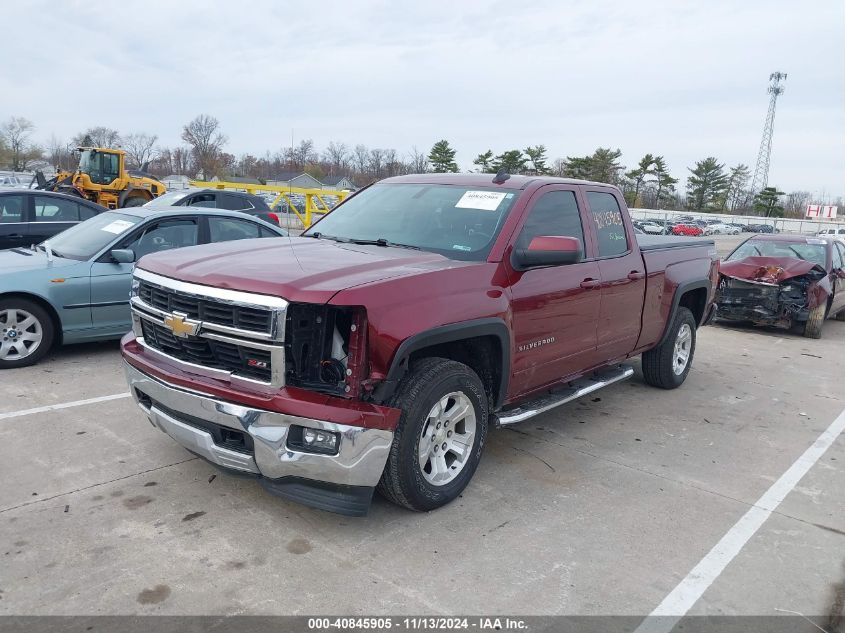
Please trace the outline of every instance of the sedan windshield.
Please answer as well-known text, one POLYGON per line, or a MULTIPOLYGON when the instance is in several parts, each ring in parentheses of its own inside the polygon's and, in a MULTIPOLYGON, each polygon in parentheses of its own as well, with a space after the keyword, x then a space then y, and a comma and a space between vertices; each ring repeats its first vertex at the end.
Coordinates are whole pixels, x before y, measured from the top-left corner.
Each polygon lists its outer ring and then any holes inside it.
POLYGON ((452 259, 478 261, 485 259, 519 193, 518 191, 479 187, 468 187, 434 184, 379 184, 371 187, 350 198, 305 232, 303 236, 347 242, 362 242, 385 246, 407 247, 440 253, 452 259))
POLYGON ((797 242, 775 241, 769 241, 761 239, 751 239, 740 245, 726 260, 733 261, 755 256, 776 257, 791 257, 816 263, 825 269, 827 260, 826 253, 826 248, 824 244, 816 244, 797 242))
POLYGON ((114 212, 104 212, 72 227, 47 240, 51 249, 55 255, 65 258, 83 261, 91 258, 116 239, 130 230, 143 219, 136 216, 114 212))
POLYGON ((184 190, 171 191, 151 200, 142 206, 157 208, 173 206, 175 205, 189 194, 194 191, 186 189, 184 190))

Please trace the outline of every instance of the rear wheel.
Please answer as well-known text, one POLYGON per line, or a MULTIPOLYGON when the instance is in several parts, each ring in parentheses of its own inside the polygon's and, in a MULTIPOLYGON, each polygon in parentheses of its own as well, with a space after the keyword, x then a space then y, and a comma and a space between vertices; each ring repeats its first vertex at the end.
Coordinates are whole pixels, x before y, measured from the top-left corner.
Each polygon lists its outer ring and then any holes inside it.
POLYGON ((807 322, 805 323, 803 335, 808 338, 820 339, 827 309, 827 304, 822 304, 810 310, 807 322))
POLYGON ((0 369, 8 369, 35 364, 48 352, 54 337, 54 326, 48 313, 39 305, 29 300, 12 298, 0 300, 0 369))
POLYGON ((836 314, 834 318, 839 321, 845 321, 845 309, 842 310, 836 314))
POLYGON ((642 354, 642 368, 645 381, 650 385, 665 389, 673 389, 679 387, 685 380, 690 370, 694 355, 696 340, 696 321, 691 311, 685 307, 679 307, 671 324, 666 340, 658 346, 642 354))
POLYGON ((386 467, 378 486, 379 492, 389 500, 412 510, 425 511, 436 509, 455 499, 467 486, 477 467, 486 438, 488 419, 488 401, 482 382, 470 368, 458 362, 441 358, 427 358, 416 362, 398 388, 391 405, 402 410, 386 467))

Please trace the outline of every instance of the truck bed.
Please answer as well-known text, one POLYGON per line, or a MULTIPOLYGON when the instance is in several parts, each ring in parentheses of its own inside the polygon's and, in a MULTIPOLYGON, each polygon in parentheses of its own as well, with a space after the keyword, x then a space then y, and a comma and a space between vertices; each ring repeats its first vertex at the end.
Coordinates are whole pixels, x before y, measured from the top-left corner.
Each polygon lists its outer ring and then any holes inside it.
POLYGON ((716 246, 713 238, 660 235, 637 235, 636 237, 641 251, 647 251, 674 248, 681 248, 695 246, 716 246))

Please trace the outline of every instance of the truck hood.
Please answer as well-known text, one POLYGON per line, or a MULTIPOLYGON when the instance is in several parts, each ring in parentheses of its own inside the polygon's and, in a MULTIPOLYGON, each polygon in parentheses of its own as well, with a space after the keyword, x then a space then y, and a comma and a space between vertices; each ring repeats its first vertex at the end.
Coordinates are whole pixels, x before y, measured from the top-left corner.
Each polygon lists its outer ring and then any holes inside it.
POLYGON ((71 259, 67 259, 54 256, 50 263, 45 252, 21 248, 0 250, 0 275, 19 273, 27 271, 43 269, 61 269, 79 265, 80 261, 71 259))
POLYGON ((326 303, 338 292, 352 287, 388 279, 457 267, 464 267, 476 263, 452 260, 435 253, 392 247, 340 243, 324 239, 290 237, 227 242, 173 250, 146 256, 139 261, 138 266, 147 271, 188 282, 281 297, 291 301, 310 303, 326 303))
POLYGON ((722 261, 720 265, 720 273, 726 276, 743 280, 764 283, 777 284, 788 279, 804 275, 814 270, 818 273, 825 275, 826 271, 816 263, 797 258, 756 256, 733 261, 722 261))

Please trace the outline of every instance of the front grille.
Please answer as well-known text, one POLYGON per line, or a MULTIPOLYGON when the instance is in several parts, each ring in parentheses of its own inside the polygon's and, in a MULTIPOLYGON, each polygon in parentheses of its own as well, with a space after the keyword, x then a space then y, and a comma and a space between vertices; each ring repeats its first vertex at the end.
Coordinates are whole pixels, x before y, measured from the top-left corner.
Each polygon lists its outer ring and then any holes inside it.
POLYGON ((141 326, 145 343, 149 346, 179 360, 204 367, 228 371, 234 374, 263 381, 270 382, 272 374, 272 364, 270 351, 263 350, 197 336, 177 337, 168 328, 141 317, 141 326))
POLYGON ((168 288, 158 286, 141 280, 138 290, 138 297, 145 303, 164 312, 177 312, 187 315, 188 318, 244 330, 270 334, 272 329, 272 310, 229 304, 201 297, 178 292, 168 288))

